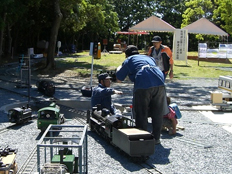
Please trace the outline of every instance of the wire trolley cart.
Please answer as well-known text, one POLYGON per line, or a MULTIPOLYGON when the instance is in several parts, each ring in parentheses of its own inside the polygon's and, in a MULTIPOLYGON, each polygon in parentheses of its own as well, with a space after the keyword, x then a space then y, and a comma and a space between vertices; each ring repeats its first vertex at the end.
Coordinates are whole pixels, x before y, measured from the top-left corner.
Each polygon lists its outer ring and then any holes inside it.
POLYGON ((71 125, 52 125, 50 124, 40 139, 37 144, 37 173, 42 174, 48 173, 51 174, 67 173, 72 174, 88 174, 87 168, 88 170, 87 161, 87 125, 83 126, 71 125))

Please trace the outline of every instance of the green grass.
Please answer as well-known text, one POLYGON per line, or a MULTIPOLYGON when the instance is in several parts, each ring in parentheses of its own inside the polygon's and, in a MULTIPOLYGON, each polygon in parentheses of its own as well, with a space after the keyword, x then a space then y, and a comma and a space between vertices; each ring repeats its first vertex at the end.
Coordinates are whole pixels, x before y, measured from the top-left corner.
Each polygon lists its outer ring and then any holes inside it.
POLYGON ((232 76, 232 71, 227 71, 229 70, 225 68, 228 67, 232 68, 232 64, 224 63, 220 63, 204 61, 199 61, 199 66, 197 60, 187 60, 187 64, 186 61, 174 61, 174 78, 180 79, 191 78, 217 78, 220 76, 228 75, 232 76))
MULTIPOLYGON (((185 61, 174 61, 174 79, 178 79, 201 78, 217 78, 222 75, 228 75, 232 76, 232 71, 229 71, 224 68, 228 67, 232 67, 232 63, 218 63, 214 62, 200 61, 198 66, 198 60, 189 60, 188 58, 187 62, 185 61)), ((73 71, 79 75, 80 76, 86 77, 90 76, 91 72, 91 68, 92 58, 89 54, 88 52, 81 52, 83 53, 78 53, 77 52, 76 57, 70 57, 56 63, 58 69, 63 71, 68 69, 73 71)), ((93 62, 93 67, 94 71, 93 72, 95 75, 99 73, 100 70, 106 71, 109 70, 115 70, 125 59, 125 55, 124 53, 122 54, 102 54, 100 59, 94 59, 93 62)), ((190 55, 197 56, 197 52, 189 52, 188 55, 190 55)), ((58 60, 59 58, 55 59, 58 60)), ((232 60, 229 61, 232 62, 232 60)))

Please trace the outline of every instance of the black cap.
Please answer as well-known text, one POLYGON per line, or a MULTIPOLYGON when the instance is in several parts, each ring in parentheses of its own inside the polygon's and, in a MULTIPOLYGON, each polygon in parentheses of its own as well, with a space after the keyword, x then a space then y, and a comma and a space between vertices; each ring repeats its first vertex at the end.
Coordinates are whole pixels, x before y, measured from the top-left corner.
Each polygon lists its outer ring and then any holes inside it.
POLYGON ((98 75, 98 78, 99 84, 101 80, 110 79, 111 79, 111 78, 108 73, 103 73, 98 75))
POLYGON ((139 54, 138 49, 136 46, 132 45, 128 45, 128 46, 125 52, 126 55, 129 56, 137 54, 139 54))
POLYGON ((159 36, 154 36, 152 40, 152 42, 158 42, 162 41, 161 37, 159 36))

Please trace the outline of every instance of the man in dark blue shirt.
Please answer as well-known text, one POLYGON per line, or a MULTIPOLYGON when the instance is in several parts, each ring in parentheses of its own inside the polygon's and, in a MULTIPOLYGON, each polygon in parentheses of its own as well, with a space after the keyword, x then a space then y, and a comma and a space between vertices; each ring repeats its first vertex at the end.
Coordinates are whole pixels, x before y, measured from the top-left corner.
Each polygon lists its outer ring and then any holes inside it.
POLYGON ((99 85, 97 87, 93 88, 91 100, 91 106, 93 107, 99 104, 100 104, 102 109, 105 108, 109 110, 111 114, 115 114, 118 112, 117 110, 112 103, 111 95, 116 94, 122 94, 122 92, 120 91, 118 91, 112 88, 110 88, 110 86, 111 80, 110 82, 111 77, 106 73, 103 73, 99 75, 98 78, 99 85))
POLYGON ((116 76, 119 81, 123 81, 127 75, 133 83, 134 81, 133 102, 133 112, 135 119, 136 127, 140 129, 147 130, 148 123, 147 120, 150 115, 152 119, 152 126, 153 128, 152 133, 154 136, 157 145, 160 143, 160 136, 162 125, 163 116, 170 112, 169 111, 166 98, 166 93, 164 81, 164 76, 162 72, 156 64, 154 58, 150 57, 146 55, 140 55, 136 46, 132 45, 129 45, 125 52, 127 59, 123 63, 121 67, 117 69, 116 76))

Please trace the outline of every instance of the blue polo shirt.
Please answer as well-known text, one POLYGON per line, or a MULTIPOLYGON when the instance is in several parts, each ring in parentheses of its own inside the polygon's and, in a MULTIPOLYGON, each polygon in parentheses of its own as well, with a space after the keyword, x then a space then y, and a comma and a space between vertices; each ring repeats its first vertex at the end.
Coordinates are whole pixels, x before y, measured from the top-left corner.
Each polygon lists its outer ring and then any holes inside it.
POLYGON ((115 94, 114 93, 113 90, 114 90, 113 88, 109 88, 102 86, 104 85, 99 84, 98 86, 93 88, 92 92, 91 101, 91 106, 93 107, 97 105, 97 104, 101 104, 102 108, 105 108, 109 110, 111 114, 115 114, 115 112, 116 108, 113 105, 111 99, 111 95, 115 94))
POLYGON ((134 90, 139 89, 147 89, 152 87, 163 86, 164 84, 164 76, 162 72, 156 64, 154 58, 144 55, 137 54, 129 57, 123 62, 121 69, 117 71, 116 76, 118 80, 122 81, 128 76, 131 81, 134 82, 134 90))

